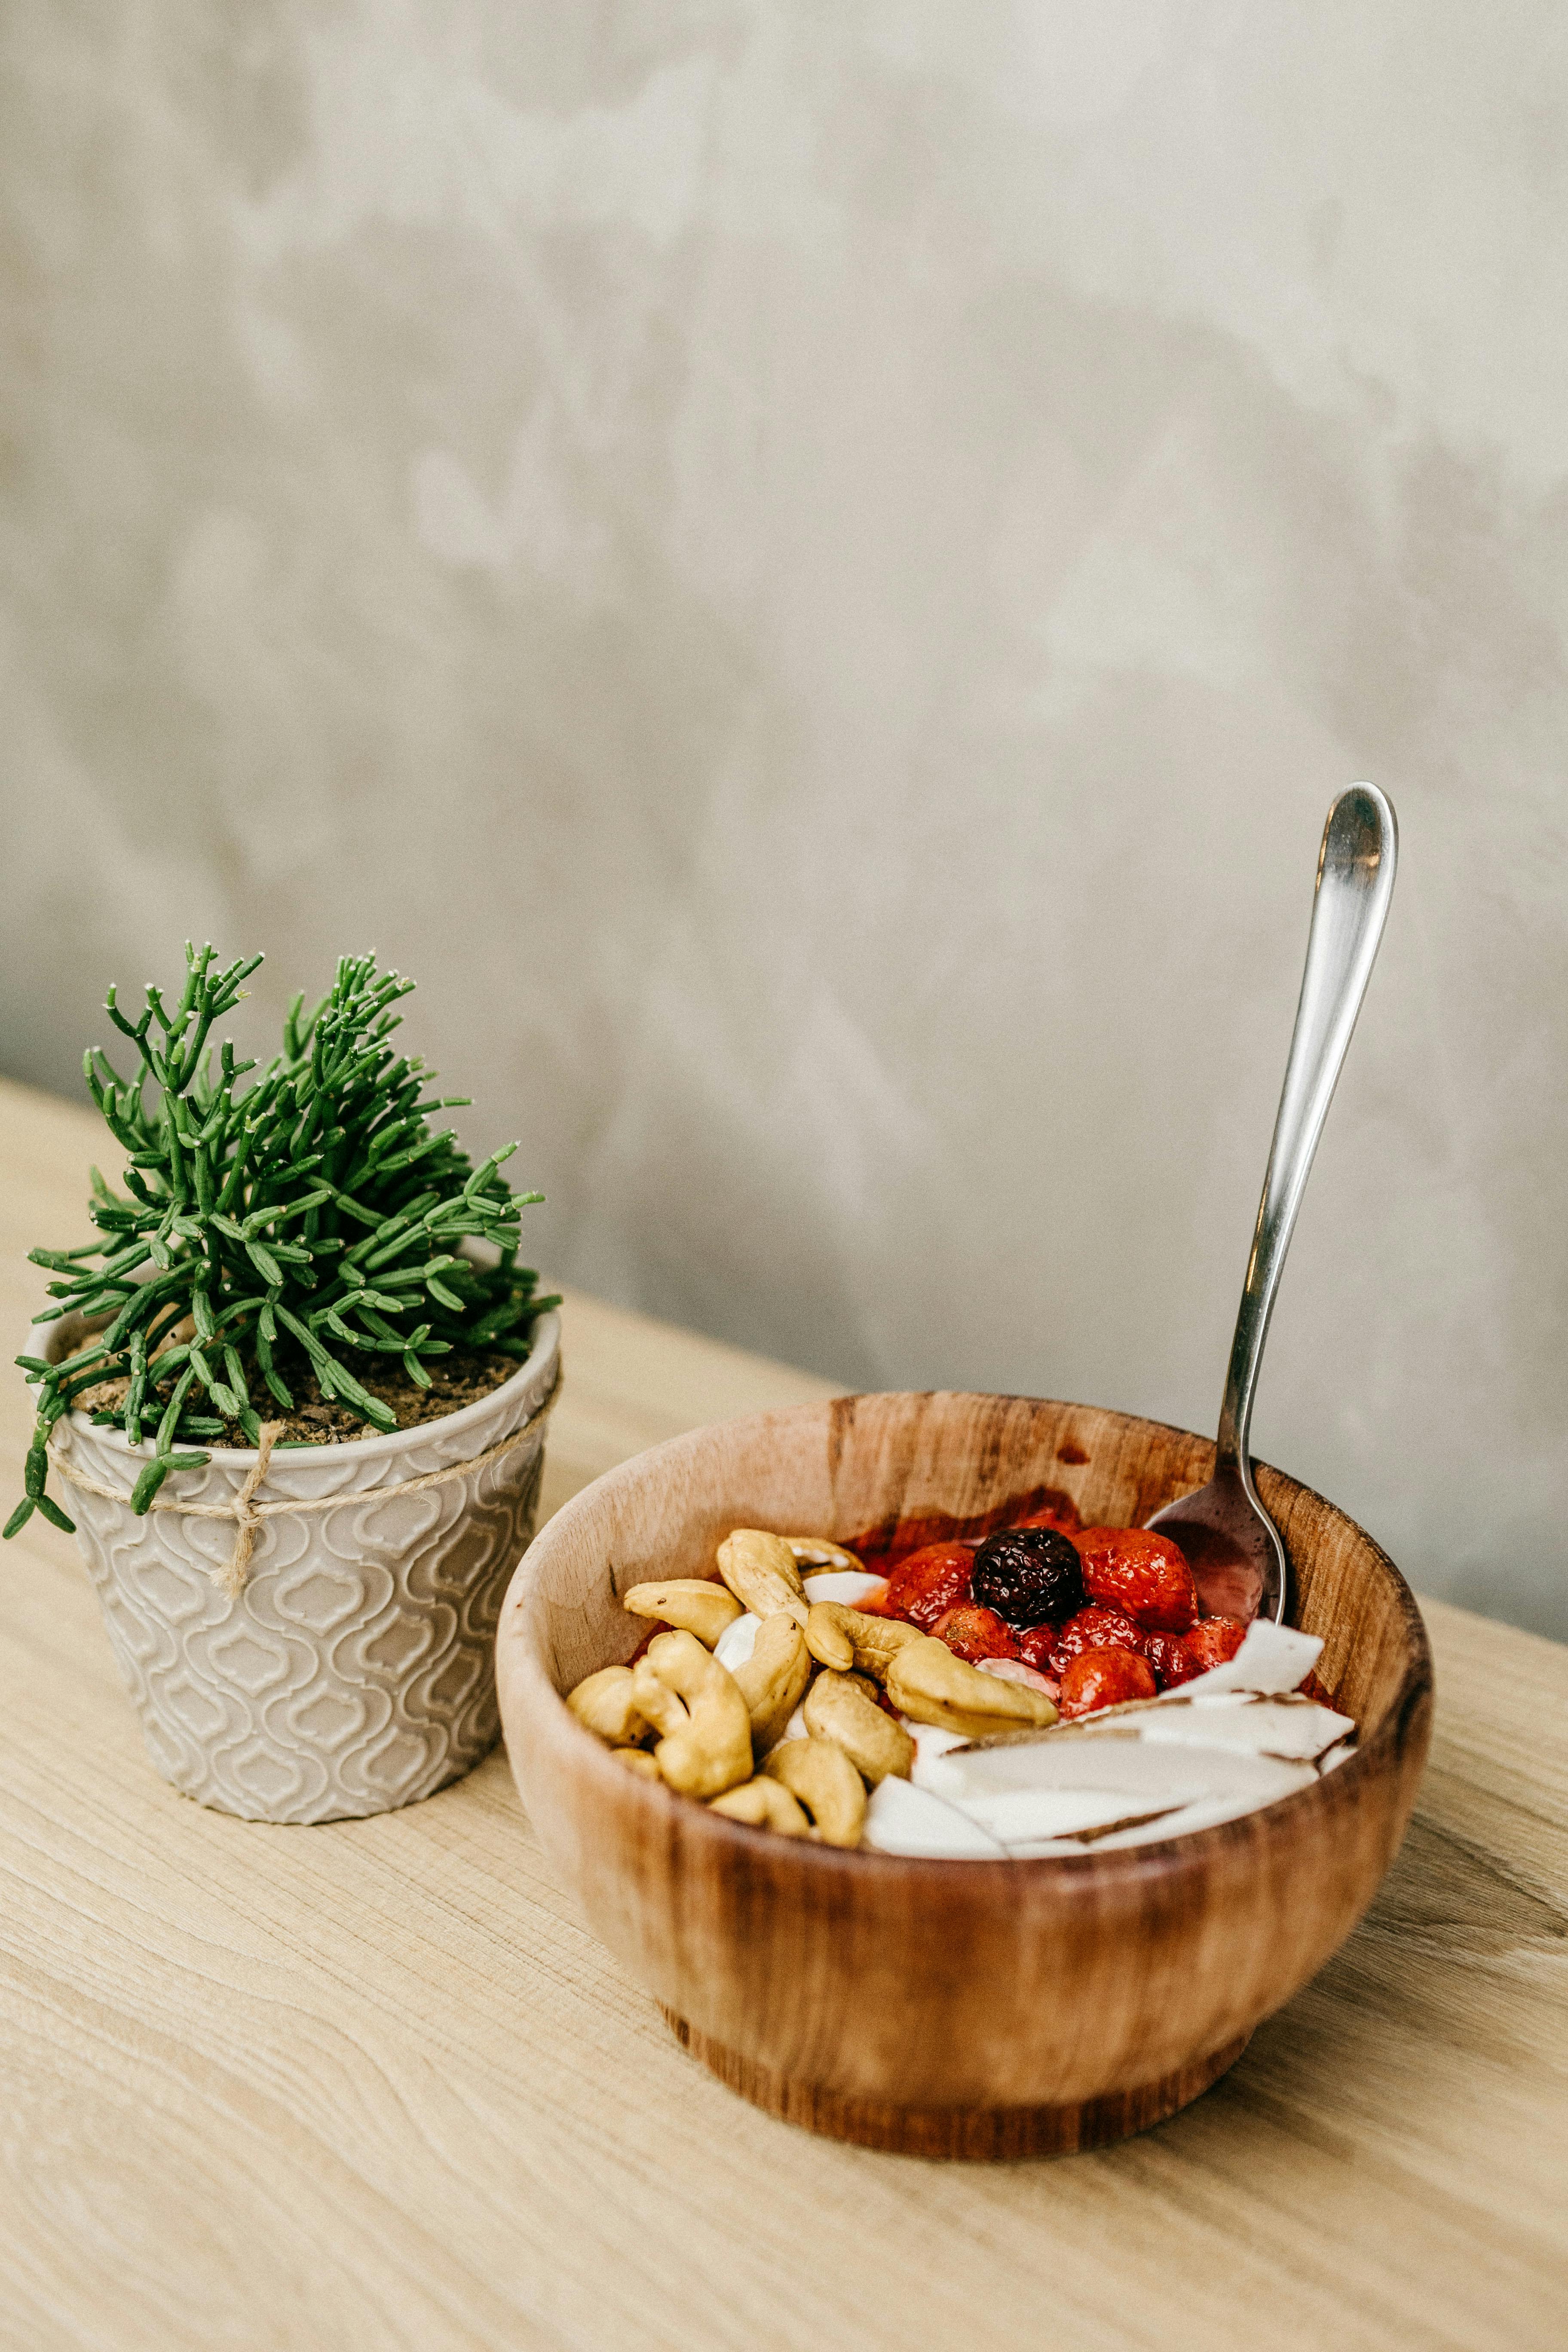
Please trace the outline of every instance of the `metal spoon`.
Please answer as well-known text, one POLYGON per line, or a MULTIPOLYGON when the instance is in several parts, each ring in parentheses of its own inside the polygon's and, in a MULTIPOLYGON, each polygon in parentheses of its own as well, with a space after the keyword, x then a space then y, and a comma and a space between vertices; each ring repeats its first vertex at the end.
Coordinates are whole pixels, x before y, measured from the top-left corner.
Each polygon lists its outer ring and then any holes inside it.
POLYGON ((1175 1540, 1190 1561, 1205 1613, 1282 1619, 1286 1608, 1288 1565, 1280 1538, 1255 1490, 1247 1443, 1255 1389, 1278 1285, 1316 1150, 1380 942, 1393 890, 1397 854, 1397 824, 1392 804, 1376 787, 1362 782, 1342 793, 1330 808, 1321 852, 1301 992, 1233 1342, 1219 1423, 1214 1475, 1205 1486, 1159 1510, 1147 1524, 1175 1540))

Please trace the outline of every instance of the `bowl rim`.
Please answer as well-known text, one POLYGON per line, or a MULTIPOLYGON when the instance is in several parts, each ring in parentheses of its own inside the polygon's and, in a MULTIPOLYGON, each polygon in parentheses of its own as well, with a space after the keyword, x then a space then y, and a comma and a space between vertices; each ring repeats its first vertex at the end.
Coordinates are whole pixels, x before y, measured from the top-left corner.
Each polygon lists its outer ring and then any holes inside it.
MULTIPOLYGON (((544 1668, 527 1630, 527 1604, 540 1577, 542 1547, 584 1506, 636 1472, 645 1475, 651 1457, 676 1454, 719 1432, 765 1431, 784 1422, 812 1420, 846 1403, 945 1398, 973 1402, 1017 1402, 1060 1411, 1089 1410, 1211 1447, 1212 1442, 1173 1424, 1111 1408, 1005 1391, 931 1391, 846 1392, 842 1397, 742 1415, 681 1433, 630 1457, 577 1491, 542 1527, 515 1570, 498 1624, 498 1642, 515 1643, 523 1669, 552 1703, 592 1775, 601 1774, 604 1794, 633 1809, 658 1808, 658 1819, 736 1857, 757 1853, 756 1839, 768 1838, 770 1860, 805 1872, 908 1874, 912 1866, 944 1874, 942 1883, 955 1893, 998 1885, 995 1859, 899 1855, 781 1838, 762 1827, 734 1822, 670 1789, 616 1765, 603 1743, 574 1718, 544 1668)), ((1273 1852, 1295 1843, 1294 1832, 1316 1811, 1352 1810, 1380 1780, 1406 1722, 1434 1693, 1432 1648, 1410 1585, 1380 1544, 1345 1511, 1303 1482, 1255 1459, 1255 1465, 1344 1521, 1389 1572, 1409 1653, 1398 1685, 1375 1732, 1329 1774, 1272 1803, 1204 1830, 1134 1846, 1083 1854, 1012 1857, 1001 1885, 1104 1893, 1109 1885, 1130 1892, 1245 1859, 1249 1874, 1261 1865, 1260 1832, 1273 1852)))

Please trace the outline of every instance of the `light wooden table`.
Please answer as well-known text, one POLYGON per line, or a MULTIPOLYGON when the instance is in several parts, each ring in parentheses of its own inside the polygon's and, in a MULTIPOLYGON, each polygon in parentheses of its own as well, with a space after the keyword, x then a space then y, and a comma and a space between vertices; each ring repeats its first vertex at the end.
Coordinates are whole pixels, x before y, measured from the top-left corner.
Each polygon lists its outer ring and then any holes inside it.
MULTIPOLYGON (((595 1943, 544 1867, 499 1753, 464 1783, 396 1816, 303 1831, 242 1824, 181 1800, 147 1763, 73 1544, 36 1521, 0 1558, 0 2343, 10 2352, 82 2347, 202 2352, 473 2352, 549 2346, 595 2352, 974 2347, 1509 2347, 1568 2346, 1568 1651, 1434 1604, 1440 1701, 1432 1761, 1413 1832, 1367 1923, 1213 2092, 1169 2125, 1109 2153, 995 2168, 932 2166, 820 2142, 751 2111, 679 2052, 651 2005, 595 1943)), ((575 1297, 565 1308, 567 1382, 550 1440, 549 1507, 628 1453, 704 1419, 829 1392, 822 1382, 575 1297)), ((18 1331, 39 1297, 27 1244, 76 1242, 93 1123, 72 1108, 0 1087, 0 1309, 18 1331)), ((5 1507, 28 1422, 20 1375, 0 1381, 5 1507)))

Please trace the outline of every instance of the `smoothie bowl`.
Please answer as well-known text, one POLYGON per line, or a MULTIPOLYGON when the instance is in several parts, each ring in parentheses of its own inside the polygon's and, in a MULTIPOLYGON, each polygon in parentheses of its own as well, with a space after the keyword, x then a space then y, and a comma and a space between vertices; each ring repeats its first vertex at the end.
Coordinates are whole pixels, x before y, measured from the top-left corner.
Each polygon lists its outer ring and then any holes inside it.
MULTIPOLYGON (((1309 1489, 1260 1467, 1258 1483, 1291 1562, 1290 1626, 1314 1640, 1310 1692, 1290 1703, 1328 1727, 1312 1756, 1283 1772, 1280 1794, 1250 1808, 1164 1808, 1128 1799, 1129 1822, 1076 1837, 1060 1810, 1021 1848, 993 1834, 1045 1742, 1111 1736, 1122 1759, 1149 1717, 1206 1687, 1151 1640, 1160 1669, 1109 1684, 1115 1705, 1063 1724, 1094 1678, 1084 1659, 999 1635, 982 1667, 967 1663, 992 1612, 966 1601, 929 1633, 892 1612, 867 1635, 889 1595, 863 1579, 866 1615, 837 1600, 835 1544, 881 1566, 942 1541, 961 1545, 1019 1523, 1128 1529, 1207 1478, 1213 1448, 1198 1437, 1111 1412, 1028 1399, 942 1393, 861 1396, 719 1425, 657 1447, 595 1483, 552 1520, 515 1574, 497 1636, 500 1703, 512 1769, 543 1845, 604 1941, 660 2002, 680 2040, 733 2088, 786 2118, 861 2143, 928 2155, 1006 2157, 1100 2145, 1161 2120, 1203 2091, 1349 1934, 1371 1900, 1408 1822, 1429 1736, 1432 1667, 1418 1612, 1399 1574, 1367 1534, 1309 1489), (740 1685, 757 1692, 735 1645, 740 1608, 715 1567, 742 1529, 752 1566, 724 1570, 744 1594, 773 1532, 795 1539, 806 1597, 763 1621, 779 1629, 794 1605, 813 1646, 804 1711, 756 1738, 757 1757, 683 1794, 658 1768, 680 1750, 628 1706, 661 1654, 699 1724, 727 1643, 740 1685), (881 1731, 861 1757, 864 1819, 836 1815, 838 1797, 791 1766, 825 1744, 826 1699, 881 1731), (931 1849, 921 1782, 972 1798, 973 1859, 931 1849), (600 1685, 627 1714, 625 1738, 594 1711, 592 1678, 639 1659, 633 1675, 600 1685), (889 1757, 910 1734, 945 1782, 889 1757), (649 1597, 638 1588, 710 1582, 713 1600, 649 1597), (883 1643, 905 1643, 903 1667, 877 1677, 883 1643), (699 1632, 649 1633, 663 1609, 699 1632)), ((1006 1582, 1026 1544, 985 1589, 1008 1607, 1006 1582)))

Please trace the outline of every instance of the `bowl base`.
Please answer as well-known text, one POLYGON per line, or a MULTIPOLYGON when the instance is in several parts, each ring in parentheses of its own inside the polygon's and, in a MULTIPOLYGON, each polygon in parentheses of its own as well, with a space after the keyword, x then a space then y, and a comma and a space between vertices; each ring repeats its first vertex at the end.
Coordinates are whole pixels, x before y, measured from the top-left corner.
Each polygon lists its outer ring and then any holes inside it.
POLYGON ((1110 2145, 1166 2120, 1209 2088, 1240 2056, 1251 2036, 1246 2032, 1191 2066, 1131 2090, 1077 2104, 978 2108, 915 2107, 842 2096, 766 2068, 704 2035, 666 2006, 662 2012, 679 2043, 731 2088, 772 2115, 826 2137, 889 2152, 934 2158, 994 2161, 1068 2154, 1110 2145))

